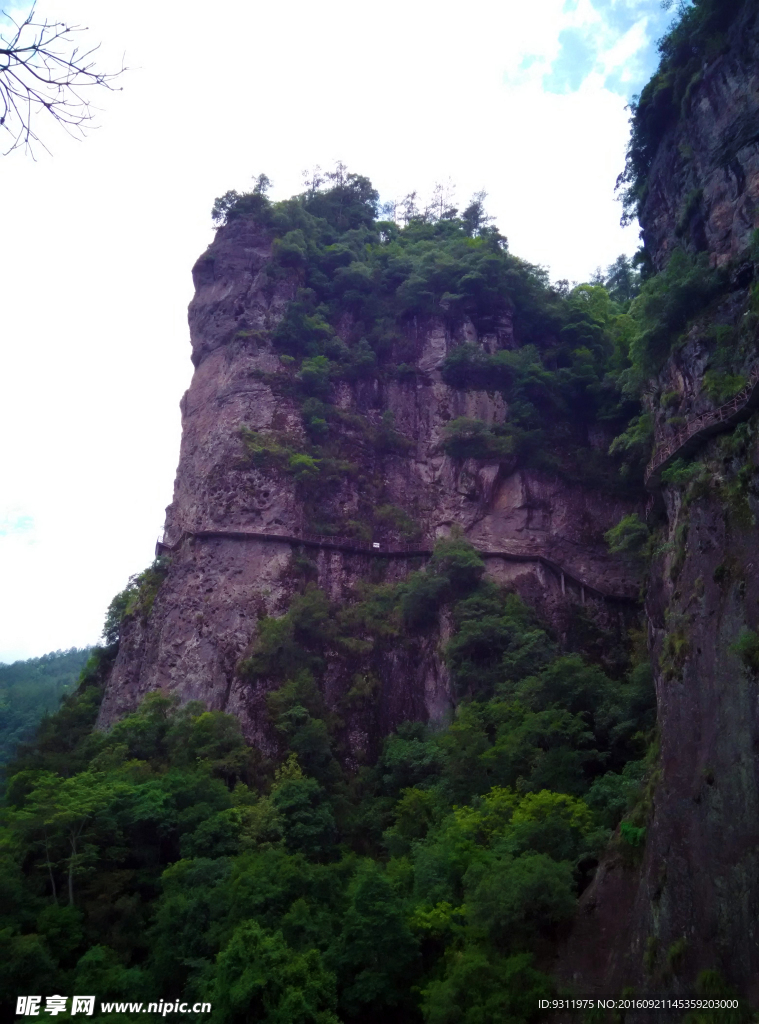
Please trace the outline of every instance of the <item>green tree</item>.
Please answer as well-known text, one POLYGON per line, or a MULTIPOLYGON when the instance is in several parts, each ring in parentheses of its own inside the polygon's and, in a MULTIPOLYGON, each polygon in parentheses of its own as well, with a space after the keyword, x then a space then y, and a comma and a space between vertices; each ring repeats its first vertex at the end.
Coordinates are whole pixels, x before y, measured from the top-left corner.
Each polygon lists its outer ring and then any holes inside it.
POLYGON ((40 857, 44 864, 53 900, 59 900, 59 871, 63 876, 68 903, 73 906, 75 899, 75 879, 94 871, 99 853, 97 840, 104 834, 113 839, 118 839, 118 825, 107 813, 110 805, 117 797, 128 792, 126 784, 107 777, 105 773, 88 772, 67 779, 45 772, 36 777, 22 808, 13 812, 10 821, 11 826, 40 857))
POLYGON ((450 948, 445 957, 445 976, 441 979, 432 980, 422 992, 422 1011, 427 1024, 526 1024, 540 1019, 539 1001, 552 995, 553 987, 549 979, 532 967, 532 955, 523 953, 505 957, 471 943, 461 948, 450 948))
POLYGON ((417 943, 409 928, 404 910, 381 867, 374 862, 364 862, 359 868, 348 889, 348 902, 337 941, 330 955, 342 984, 341 1003, 351 1016, 366 1021, 387 1019, 388 1011, 408 1001, 408 987, 418 955, 417 943))
POLYGON ((286 848, 293 852, 301 852, 310 857, 319 858, 327 856, 334 842, 336 833, 334 817, 327 801, 325 792, 315 779, 303 777, 285 778, 276 784, 272 792, 272 804, 282 817, 286 848))
POLYGON ((245 1024, 253 1020, 276 1024, 340 1024, 334 1012, 336 1004, 335 977, 325 968, 319 951, 313 948, 306 953, 297 953, 288 946, 280 932, 269 933, 254 921, 246 921, 237 927, 228 943, 216 959, 211 988, 212 1020, 221 1024, 245 1024))
POLYGON ((519 950, 532 944, 540 934, 550 934, 559 925, 569 920, 574 912, 576 901, 570 863, 554 861, 544 853, 526 853, 516 858, 507 857, 475 862, 465 876, 468 910, 473 926, 481 930, 501 949, 519 950))

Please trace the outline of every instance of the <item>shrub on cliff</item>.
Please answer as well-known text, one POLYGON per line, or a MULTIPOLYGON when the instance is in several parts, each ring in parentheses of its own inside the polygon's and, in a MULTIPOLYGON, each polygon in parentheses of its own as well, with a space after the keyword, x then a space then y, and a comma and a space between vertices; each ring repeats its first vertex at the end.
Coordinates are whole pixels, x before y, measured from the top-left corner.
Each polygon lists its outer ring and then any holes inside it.
POLYGON ((224 224, 243 216, 251 216, 257 219, 265 220, 271 206, 266 194, 271 184, 269 179, 264 173, 256 177, 254 189, 248 193, 239 193, 232 189, 214 201, 211 215, 214 222, 224 224))
POLYGON ((609 448, 609 454, 613 456, 621 456, 622 463, 620 472, 626 476, 642 479, 645 468, 651 456, 654 439, 654 431, 653 416, 649 413, 643 413, 631 418, 625 430, 613 440, 609 448))
POLYGON ((445 428, 444 450, 453 458, 460 459, 497 460, 509 457, 514 454, 517 444, 513 429, 502 428, 502 431, 489 426, 482 421, 462 417, 449 422, 445 428))
POLYGON ((644 549, 649 537, 649 531, 645 522, 641 520, 638 513, 632 513, 622 519, 619 523, 604 534, 604 538, 611 553, 636 558, 642 557, 644 549))
POLYGON ((108 646, 119 642, 123 621, 131 616, 140 615, 144 620, 149 615, 158 592, 168 573, 170 562, 169 557, 159 557, 143 572, 130 577, 127 587, 113 598, 107 610, 103 633, 103 638, 108 646))
POLYGON ((631 308, 630 314, 637 328, 630 347, 631 371, 646 379, 658 372, 687 323, 703 310, 724 287, 725 273, 711 268, 706 253, 691 257, 678 248, 673 253, 664 271, 646 281, 631 308))
POLYGON ((730 650, 739 655, 746 666, 756 673, 759 673, 759 634, 754 630, 744 629, 741 633, 737 641, 731 646, 730 650))

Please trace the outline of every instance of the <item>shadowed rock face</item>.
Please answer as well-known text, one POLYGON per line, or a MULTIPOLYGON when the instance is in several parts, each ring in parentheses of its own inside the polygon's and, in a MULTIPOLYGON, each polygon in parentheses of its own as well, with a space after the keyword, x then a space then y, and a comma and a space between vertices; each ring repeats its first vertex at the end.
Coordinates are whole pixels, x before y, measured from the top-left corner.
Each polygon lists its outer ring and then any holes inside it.
POLYGON ((759 35, 755 5, 749 4, 732 26, 727 51, 703 68, 700 81, 692 87, 683 115, 666 133, 655 156, 648 179, 648 190, 640 215, 645 243, 658 271, 665 266, 673 249, 679 246, 709 253, 714 264, 720 266, 744 251, 756 226, 759 207, 759 35))
MULTIPOLYGON (((758 446, 755 414, 747 427, 704 443, 696 454, 703 464, 701 486, 684 501, 682 488, 664 486, 659 555, 652 564, 645 607, 657 690, 660 756, 641 862, 618 845, 605 859, 581 901, 575 926, 559 962, 558 973, 582 992, 617 993, 630 984, 640 992, 692 995, 700 972, 715 968, 737 993, 759 1002, 759 680, 733 648, 744 629, 756 630, 759 621, 758 446)), ((759 221, 759 35, 755 4, 733 25, 729 49, 706 68, 678 125, 664 138, 653 165, 650 188, 642 213, 643 232, 657 267, 663 267, 676 244, 707 250, 715 265, 740 260, 759 221), (687 194, 701 190, 698 223, 683 235, 675 231, 687 194)), ((715 323, 735 329, 731 371, 746 377, 757 364, 757 339, 739 331, 752 305, 743 275, 736 273, 725 294, 690 327, 655 381, 656 392, 676 394, 676 408, 655 407, 658 439, 667 439, 675 430, 666 423, 675 412, 682 422, 717 405, 705 387, 705 373, 713 364, 714 342, 708 333, 715 323)), ((642 1014, 630 1020, 663 1019, 642 1014)))
POLYGON ((757 1004, 759 996, 759 685, 732 647, 747 624, 755 629, 759 602, 759 552, 755 527, 740 522, 722 503, 705 497, 686 510, 669 494, 665 540, 673 547, 653 565, 646 606, 656 683, 661 753, 642 863, 636 865, 618 851, 606 857, 593 882, 583 895, 577 920, 558 972, 581 991, 612 993, 632 985, 642 992, 692 994, 700 972, 714 968, 741 994, 757 1004), (687 523, 687 541, 677 530, 687 523))
MULTIPOLYGON (((250 649, 260 615, 284 613, 295 588, 294 545, 280 540, 187 537, 201 531, 245 531, 289 537, 309 529, 304 504, 309 491, 290 477, 251 467, 241 435, 241 427, 305 437, 298 405, 282 385, 291 373, 271 346, 271 333, 296 290, 296 280, 269 277, 270 241, 252 221, 240 219, 223 228, 193 269, 196 291, 189 312, 195 374, 182 402, 183 434, 173 502, 167 510, 165 541, 173 546, 182 538, 147 621, 136 618, 126 622, 118 658, 101 708, 101 728, 133 709, 147 691, 158 689, 238 714, 248 739, 271 750, 263 704, 265 691, 240 678, 236 666, 250 649)), ((383 452, 356 436, 350 438, 360 471, 337 486, 325 501, 333 523, 354 518, 367 480, 382 481, 382 501, 401 508, 417 526, 426 547, 458 525, 478 548, 508 556, 487 558, 488 572, 518 590, 552 620, 560 636, 566 636, 581 600, 603 629, 624 630, 637 595, 638 582, 629 567, 609 557, 602 535, 630 510, 629 503, 507 463, 456 462, 442 452, 445 423, 461 415, 501 423, 509 413, 500 394, 456 391, 443 383, 439 367, 454 344, 475 340, 490 350, 514 343, 509 322, 497 334, 479 339, 468 322, 451 334, 441 319, 408 324, 404 360, 410 345, 418 373, 408 381, 364 380, 335 384, 332 401, 346 415, 346 435, 350 435, 350 414, 360 414, 371 428, 379 428, 387 411, 405 442, 400 453, 383 452), (563 589, 560 573, 535 560, 539 554, 567 571, 563 589), (627 602, 605 602, 592 588, 627 598, 627 602), (576 581, 589 584, 584 595, 576 581)), ((352 749, 366 748, 405 719, 445 719, 452 707, 447 674, 439 649, 448 628, 444 620, 438 633, 382 654, 373 669, 383 688, 368 721, 357 714, 347 725, 352 749)), ((314 548, 308 550, 318 567, 318 585, 336 600, 346 600, 357 581, 372 576, 373 556, 314 548)), ((338 667, 327 672, 327 700, 335 704, 351 684, 338 667)), ((388 560, 385 580, 399 580, 420 563, 397 557, 388 560)), ((389 526, 378 538, 385 544, 401 538, 389 526)))

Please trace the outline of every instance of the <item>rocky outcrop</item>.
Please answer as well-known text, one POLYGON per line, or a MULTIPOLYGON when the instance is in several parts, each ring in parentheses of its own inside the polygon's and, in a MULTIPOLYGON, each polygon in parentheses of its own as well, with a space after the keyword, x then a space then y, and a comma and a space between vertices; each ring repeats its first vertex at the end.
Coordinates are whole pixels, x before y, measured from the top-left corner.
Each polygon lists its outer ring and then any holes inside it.
MULTIPOLYGON (((264 693, 242 678, 237 667, 254 640, 259 617, 285 612, 296 585, 293 568, 304 532, 314 532, 307 515, 308 486, 290 475, 251 465, 241 428, 305 439, 302 418, 292 393, 293 372, 272 347, 271 333, 296 290, 297 277, 270 275, 270 242, 252 220, 240 219, 223 228, 194 269, 196 292, 189 311, 195 374, 182 403, 183 435, 173 503, 168 507, 164 543, 173 549, 167 575, 147 619, 128 619, 100 716, 102 728, 135 707, 146 692, 158 689, 238 714, 248 739, 268 748, 264 693)), ((453 461, 441 448, 447 421, 464 416, 500 424, 509 412, 499 393, 456 391, 443 382, 439 368, 453 345, 475 340, 489 349, 514 343, 508 322, 494 335, 478 338, 471 322, 452 328, 442 319, 410 322, 400 343, 405 363, 412 353, 413 372, 400 379, 371 378, 335 383, 332 398, 358 470, 333 487, 319 511, 339 525, 357 519, 368 497, 399 510, 417 528, 417 546, 429 550, 435 539, 458 528, 485 554, 489 573, 519 590, 552 620, 560 637, 569 633, 573 610, 583 605, 603 630, 625 631, 639 587, 633 568, 609 556, 602 535, 631 509, 628 501, 517 466, 512 462, 453 461), (389 448, 366 443, 366 435, 391 423, 397 443, 389 448)), ((452 705, 438 635, 385 654, 375 669, 383 688, 371 723, 353 722, 351 744, 364 746, 406 719, 444 719, 452 705)), ((376 577, 385 552, 346 550, 316 543, 307 550, 316 564, 317 582, 334 600, 349 601, 358 580, 376 577)), ((385 580, 402 579, 413 563, 396 555, 382 564, 385 580)), ((335 705, 348 682, 337 672, 327 680, 327 698, 335 705)), ((374 534, 384 547, 402 538, 391 522, 374 534)))
POLYGON ((733 24, 720 54, 703 65, 688 87, 679 118, 664 134, 647 177, 648 187, 639 213, 645 245, 657 270, 662 270, 675 247, 707 252, 715 265, 722 265, 744 252, 759 221, 759 35, 756 6, 749 3, 733 24))

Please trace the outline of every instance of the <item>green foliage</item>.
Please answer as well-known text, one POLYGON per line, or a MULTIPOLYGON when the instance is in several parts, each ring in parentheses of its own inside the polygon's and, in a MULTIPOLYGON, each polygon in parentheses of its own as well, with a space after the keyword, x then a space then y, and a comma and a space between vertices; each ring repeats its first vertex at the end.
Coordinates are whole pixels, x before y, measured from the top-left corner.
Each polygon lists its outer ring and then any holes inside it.
POLYGON ((604 534, 605 539, 611 553, 632 557, 641 557, 649 538, 649 531, 645 522, 641 520, 638 513, 631 513, 623 518, 619 523, 604 534))
POLYGON ((397 532, 403 540, 410 541, 418 539, 420 535, 420 529, 410 516, 401 508, 392 504, 384 504, 375 509, 375 519, 378 524, 387 525, 397 532))
POLYGON ((286 848, 291 852, 300 852, 309 857, 322 858, 326 856, 335 842, 335 824, 332 812, 326 801, 326 794, 314 778, 301 777, 281 779, 272 791, 272 804, 282 817, 286 848))
POLYGON ((422 1010, 426 1024, 478 1024, 482 1022, 511 1021, 536 1021, 540 1019, 539 1000, 551 997, 554 993, 549 979, 532 966, 532 955, 523 953, 507 957, 487 951, 474 944, 468 944, 462 949, 453 949, 446 959, 446 970, 443 979, 433 980, 423 992, 422 1010))
MULTIPOLYGON (((689 633, 687 627, 687 623, 682 615, 671 615, 667 619, 667 631, 665 635, 660 658, 660 665, 664 679, 678 678, 681 674, 684 663, 690 648, 689 633)), ((671 570, 671 577, 676 580, 681 568, 681 559, 676 559, 671 570)))
POLYGON ((570 919, 574 911, 575 899, 571 865, 556 861, 543 853, 526 853, 516 858, 503 857, 487 862, 481 862, 469 869, 465 881, 469 895, 467 905, 474 928, 483 930, 497 947, 514 950, 532 942, 541 934, 549 934, 560 924, 570 919))
POLYGON ((746 375, 740 374, 723 373, 716 370, 707 370, 704 376, 704 388, 709 397, 717 404, 721 404, 741 391, 747 383, 746 375))
POLYGON ((260 469, 277 470, 284 473, 290 473, 297 478, 300 468, 304 466, 313 466, 315 472, 318 472, 318 465, 314 459, 296 448, 297 442, 286 435, 274 432, 268 433, 255 431, 243 426, 241 433, 245 449, 252 465, 260 469))
POLYGON ((668 967, 673 973, 677 973, 689 945, 687 938, 683 936, 673 942, 668 948, 666 958, 668 967))
MULTIPOLYGON (((347 413, 335 403, 337 382, 366 379, 404 383, 419 375, 415 324, 441 318, 454 338, 467 321, 488 345, 465 343, 450 349, 442 370, 445 381, 455 388, 500 391, 508 403, 508 422, 495 426, 467 417, 449 422, 442 448, 454 458, 520 462, 596 486, 626 489, 635 484, 647 456, 638 391, 649 347, 667 346, 707 280, 701 266, 684 281, 667 281, 662 293, 675 297, 662 305, 658 292, 640 294, 639 262, 622 255, 590 284, 550 286, 545 270, 515 258, 484 212, 482 194, 459 216, 441 200, 421 213, 407 196, 404 226, 376 219, 376 194, 368 181, 338 166, 333 173, 315 175, 305 193, 273 204, 261 192, 219 199, 219 220, 249 217, 272 239, 273 258, 266 273, 296 283, 295 296, 269 335, 286 372, 260 374, 275 391, 300 399, 307 444, 276 432, 243 434, 252 466, 293 476, 304 485, 302 497, 313 532, 344 528, 339 497, 346 475, 356 476, 369 451, 379 457, 404 455, 414 443, 382 418, 347 413), (612 451, 626 454, 620 481, 617 464, 598 443, 598 433, 620 434, 633 416, 633 432, 612 451), (507 348, 498 348, 508 320, 515 336, 507 348)), ((350 523, 355 535, 367 538, 384 527, 374 511, 388 504, 380 473, 361 483, 359 512, 350 523)))
POLYGON ((699 210, 703 199, 703 188, 692 189, 685 198, 675 229, 675 234, 678 238, 688 234, 692 220, 699 210))
POLYGON ((64 991, 71 982, 103 998, 163 998, 212 1002, 214 1020, 377 1024, 391 1018, 412 1021, 537 1021, 536 1000, 553 992, 551 981, 536 968, 573 912, 578 893, 607 836, 643 786, 642 751, 654 720, 651 680, 642 665, 615 679, 577 655, 563 655, 530 609, 485 579, 482 559, 462 538, 440 541, 426 567, 394 585, 362 586, 349 603, 336 604, 306 580, 283 616, 263 618, 246 669, 255 699, 264 701, 279 749, 275 766, 244 741, 236 718, 154 692, 107 733, 92 732, 99 694, 117 647, 97 648, 79 686, 12 766, 0 841, 2 977, 6 989, 64 991), (387 738, 382 750, 346 767, 344 739, 354 707, 370 722, 380 706, 382 687, 372 655, 383 643, 413 652, 444 608, 452 630, 443 650, 461 700, 447 729, 407 722, 387 738))
POLYGON ((665 270, 647 280, 629 311, 636 330, 630 346, 631 369, 626 378, 628 382, 645 379, 657 373, 690 321, 705 309, 724 287, 725 276, 723 271, 710 267, 707 255, 702 253, 694 257, 688 255, 679 248, 672 253, 665 270))
POLYGON ((256 183, 252 192, 241 194, 234 190, 229 191, 214 201, 211 217, 215 223, 227 223, 241 216, 253 216, 257 218, 264 218, 270 209, 270 203, 265 195, 271 184, 266 174, 261 174, 255 179, 256 183))
POLYGON ((335 965, 339 977, 347 982, 342 989, 341 1002, 349 1019, 370 1020, 386 1020, 388 1012, 410 1002, 407 987, 414 975, 418 953, 418 944, 411 932, 403 902, 394 891, 385 871, 377 863, 365 862, 359 866, 351 881, 347 894, 348 900, 340 931, 330 958, 335 965))
POLYGON ((228 193, 215 202, 216 219, 229 221, 242 216, 252 217, 274 235, 273 253, 277 266, 305 271, 305 288, 275 332, 275 342, 291 354, 336 356, 327 350, 334 335, 333 325, 346 310, 356 319, 355 338, 349 339, 340 359, 348 358, 348 350, 364 340, 368 350, 381 355, 393 333, 392 322, 399 316, 439 314, 442 307, 449 316, 469 315, 482 325, 493 326, 502 313, 513 310, 527 332, 546 323, 541 301, 548 291, 544 272, 509 255, 504 237, 487 224, 480 197, 461 216, 412 213, 404 229, 391 222, 377 221, 377 194, 367 179, 339 167, 333 172, 315 177, 307 191, 287 201, 271 205, 262 193, 228 193))
POLYGON ((518 678, 543 666, 555 655, 555 647, 545 632, 539 628, 534 616, 513 594, 504 601, 493 585, 481 587, 472 597, 457 602, 454 612, 457 630, 447 645, 446 656, 457 691, 470 697, 487 698, 491 696, 500 682, 518 678))
POLYGON ((624 843, 631 847, 639 847, 644 844, 646 829, 642 827, 638 827, 627 821, 623 821, 620 825, 620 835, 624 843))
POLYGON ((613 829, 631 808, 640 795, 642 780, 647 768, 645 760, 637 761, 631 760, 626 763, 621 773, 607 772, 594 781, 584 799, 593 811, 598 822, 605 828, 613 829))
MULTIPOLYGON (((93 730, 98 706, 125 619, 149 615, 169 565, 161 561, 133 579, 109 609, 104 648, 96 649, 76 690, 11 764, 0 844, 3 897, 0 919, 4 991, 92 991, 101 996, 160 992, 165 999, 210 1000, 218 1024, 263 1020, 289 1024, 379 1024, 385 1020, 525 1024, 538 1019, 537 1003, 553 986, 533 964, 546 962, 607 837, 645 784, 645 749, 654 723, 653 686, 647 669, 582 640, 587 657, 567 651, 521 600, 485 579, 483 559, 462 537, 438 541, 431 559, 396 583, 362 583, 340 600, 313 586, 314 566, 301 552, 293 556, 289 605, 260 620, 248 655, 238 667, 245 705, 263 710, 267 757, 245 741, 236 718, 155 692, 107 733, 93 730), (442 652, 454 689, 448 724, 404 723, 388 737, 384 670, 391 650, 398 672, 433 651, 443 621, 442 652)), ((271 202, 263 175, 248 194, 228 193, 215 202, 214 219, 234 230, 243 216, 272 245, 269 284, 285 283, 293 297, 274 329, 240 335, 240 344, 272 345, 280 362, 258 378, 299 407, 303 430, 240 431, 248 468, 293 480, 312 527, 369 539, 380 531, 415 540, 414 509, 395 506, 382 481, 388 466, 415 447, 389 412, 379 415, 370 396, 383 387, 406 391, 419 381, 417 337, 438 319, 452 338, 473 330, 486 345, 459 345, 451 350, 442 372, 452 388, 501 391, 509 407, 504 426, 459 418, 449 423, 443 447, 454 459, 523 460, 586 482, 607 483, 614 468, 597 439, 637 417, 616 446, 629 460, 639 459, 651 429, 638 404, 621 393, 634 340, 662 314, 667 332, 680 322, 701 269, 684 271, 686 299, 638 295, 639 273, 626 257, 610 266, 605 283, 551 288, 545 272, 512 256, 477 195, 461 216, 444 204, 421 215, 408 200, 405 226, 377 219, 377 194, 368 180, 338 167, 289 201, 271 202), (341 495, 346 479, 354 480, 360 505, 347 525, 341 495), (365 400, 360 414, 337 399, 347 380, 365 400)), ((611 537, 624 551, 634 547, 640 524, 630 522, 611 537)), ((591 633, 575 614, 565 642, 591 633)))
MULTIPOLYGON (((755 1016, 750 1006, 742 999, 737 999, 738 1007, 729 1009, 698 1010, 688 1014, 685 1019, 685 1024, 750 1024, 755 1016)), ((697 978, 695 987, 697 995, 705 1000, 714 999, 722 1000, 735 998, 737 994, 727 982, 719 971, 714 969, 701 970, 697 978)))
POLYGON ((628 351, 632 334, 630 318, 622 314, 622 309, 601 285, 580 285, 566 295, 556 309, 551 343, 526 345, 489 354, 477 345, 463 344, 452 350, 443 367, 443 377, 452 387, 500 391, 508 402, 509 416, 507 424, 492 426, 470 419, 457 419, 447 426, 446 451, 457 458, 495 459, 509 457, 595 484, 614 482, 617 468, 589 443, 591 424, 623 425, 633 408, 618 386, 629 370, 628 351))
POLYGON ((89 649, 80 650, 73 648, 67 651, 59 651, 8 665, 0 665, 0 768, 12 757, 18 744, 23 741, 29 739, 43 716, 55 710, 63 696, 71 692, 90 653, 89 649))
POLYGON ((640 268, 635 259, 622 254, 607 268, 604 283, 611 299, 624 309, 628 308, 630 303, 639 292, 642 283, 640 268))
POLYGON ((409 629, 430 627, 437 620, 439 607, 452 597, 464 595, 475 587, 484 573, 484 562, 472 546, 461 539, 454 538, 436 543, 433 555, 425 572, 411 574, 400 589, 400 610, 404 622, 409 629))
POLYGON ((20 744, 12 761, 6 766, 5 773, 9 783, 9 795, 12 799, 16 791, 23 792, 26 784, 22 782, 14 784, 13 778, 22 779, 27 773, 41 770, 58 773, 66 777, 84 768, 98 747, 98 739, 92 732, 98 712, 106 679, 113 664, 117 651, 116 645, 105 648, 95 647, 81 672, 76 690, 62 698, 58 711, 43 719, 34 740, 20 744))
POLYGON ((103 630, 103 638, 108 645, 119 642, 122 623, 128 618, 139 615, 144 619, 148 617, 159 590, 168 573, 171 560, 166 557, 159 557, 143 572, 130 577, 127 587, 114 598, 109 606, 103 630))
POLYGON ((493 426, 467 418, 454 419, 446 428, 445 451, 454 458, 492 460, 514 457, 541 466, 547 465, 546 449, 574 451, 587 444, 587 425, 601 416, 615 416, 614 388, 609 391, 602 383, 613 348, 605 330, 610 311, 599 302, 589 286, 583 286, 567 301, 566 322, 561 331, 562 344, 542 352, 534 345, 488 354, 475 345, 466 344, 456 347, 447 358, 442 373, 447 383, 458 388, 500 390, 509 402, 508 423, 493 426), (567 431, 567 421, 575 424, 575 432, 567 431))
POLYGON ((222 1024, 240 1024, 252 1020, 263 1020, 284 1024, 340 1024, 334 1012, 336 1006, 336 987, 334 975, 326 969, 319 951, 314 948, 305 953, 298 953, 288 946, 280 932, 268 933, 252 919, 239 925, 222 952, 217 957, 211 994, 213 1021, 222 1024))
POLYGON ((514 454, 517 445, 513 431, 507 428, 501 430, 495 429, 478 420, 465 418, 458 418, 446 424, 444 450, 455 459, 469 459, 492 460, 507 459, 514 454))
POLYGON ((646 465, 650 457, 654 438, 653 418, 650 413, 643 413, 632 418, 624 432, 616 437, 611 444, 609 450, 609 455, 621 455, 623 460, 622 471, 624 475, 636 474, 642 477, 646 465))
POLYGON ((296 675, 301 669, 318 669, 321 664, 319 653, 330 632, 331 613, 330 606, 325 594, 312 585, 308 585, 303 593, 295 596, 287 614, 279 618, 264 617, 259 623, 257 640, 252 655, 242 668, 250 675, 279 678, 296 675))
POLYGON ((730 648, 731 652, 738 654, 744 663, 752 672, 759 673, 759 634, 754 630, 744 629, 741 633, 738 639, 730 648))
POLYGON ((698 477, 702 469, 702 465, 698 462, 689 462, 682 458, 678 458, 671 463, 661 474, 662 483, 670 486, 679 487, 685 487, 698 477))

